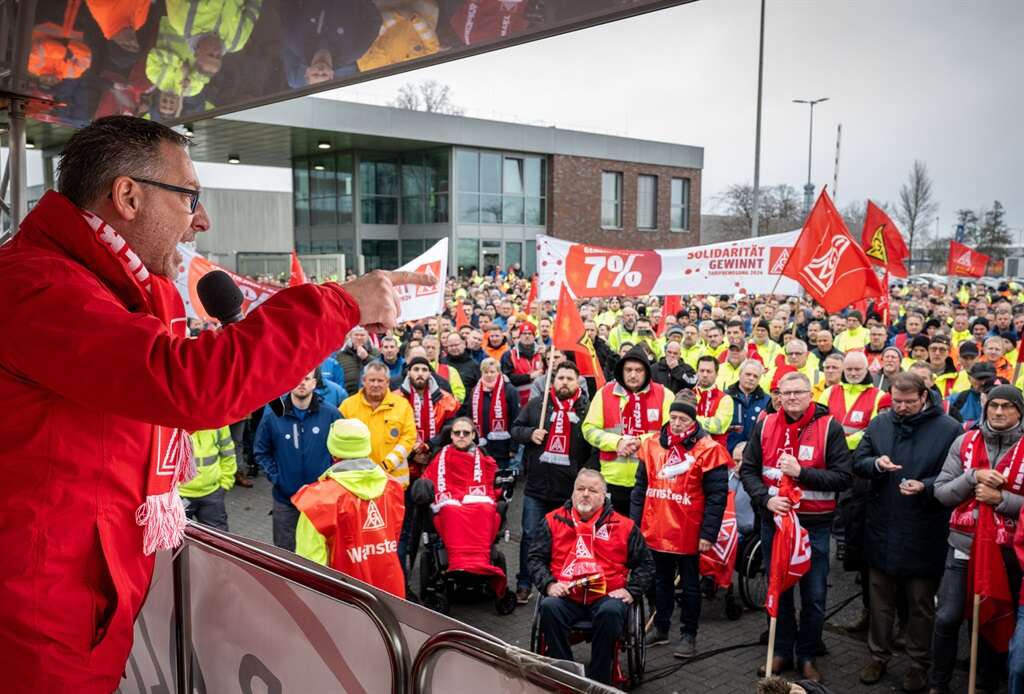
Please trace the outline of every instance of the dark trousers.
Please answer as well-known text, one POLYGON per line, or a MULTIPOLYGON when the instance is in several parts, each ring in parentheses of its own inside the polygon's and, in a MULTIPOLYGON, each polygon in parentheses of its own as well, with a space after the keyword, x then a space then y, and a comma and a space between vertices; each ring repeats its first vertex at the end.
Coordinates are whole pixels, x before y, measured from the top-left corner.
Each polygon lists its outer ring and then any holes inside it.
POLYGON ((532 581, 528 567, 528 555, 529 547, 540 523, 544 522, 544 518, 546 514, 560 507, 562 504, 523 494, 522 524, 522 535, 520 543, 519 564, 519 569, 516 577, 518 589, 530 589, 532 581))
POLYGON ((225 502, 226 490, 219 486, 216 490, 205 496, 192 498, 182 497, 185 507, 186 518, 195 520, 200 523, 225 531, 229 531, 225 502))
POLYGON ((630 512, 631 494, 633 488, 610 484, 607 484, 607 489, 610 496, 613 509, 620 514, 629 517, 630 512))
POLYGON ((250 477, 257 477, 259 474, 259 468, 255 461, 254 448, 255 434, 263 414, 263 408, 261 407, 253 412, 250 416, 248 423, 243 432, 243 443, 242 450, 244 459, 248 464, 248 468, 247 472, 250 477))
MULTIPOLYGON (((957 656, 959 631, 964 619, 967 596, 967 571, 968 561, 954 557, 954 550, 950 548, 947 555, 945 571, 938 589, 932 645, 932 662, 928 678, 930 687, 941 692, 948 692, 957 656)), ((979 638, 977 676, 979 688, 995 690, 1003 670, 1005 656, 995 652, 984 638, 979 638)), ((1012 550, 1004 550, 1003 557, 1015 602, 1021 579, 1020 569, 1012 550)))
MULTIPOLYGON (((811 550, 811 568, 799 581, 801 606, 798 625, 795 614, 794 589, 788 590, 780 596, 774 655, 790 660, 795 652, 798 669, 806 662, 813 662, 823 631, 827 593, 827 582, 829 570, 830 528, 823 526, 808 528, 811 550)), ((773 540, 776 528, 775 524, 769 520, 761 523, 761 534, 763 562, 766 567, 770 565, 773 540)))
POLYGON ((274 545, 294 553, 296 544, 295 534, 300 512, 291 504, 283 503, 275 499, 272 508, 272 525, 274 545))
POLYGON ((546 644, 546 655, 553 658, 571 661, 573 656, 569 640, 570 629, 573 624, 587 620, 591 621, 593 626, 591 656, 588 677, 604 684, 611 684, 612 661, 614 644, 622 635, 629 606, 621 600, 605 596, 587 606, 564 598, 544 597, 539 606, 540 627, 546 644))
POLYGON ((1024 694, 1024 606, 1019 606, 1017 613, 1017 619, 1015 631, 1009 646, 1008 665, 1008 694, 1024 694))
POLYGON ((652 550, 656 570, 655 579, 655 610, 654 623, 658 632, 668 632, 671 624, 671 617, 675 603, 675 578, 679 574, 682 591, 681 620, 681 634, 696 636, 701 612, 702 598, 700 589, 699 554, 684 555, 661 552, 652 550))
POLYGON ((900 599, 905 598, 908 614, 900 621, 906 630, 906 652, 916 666, 925 669, 929 667, 929 653, 935 615, 935 596, 939 582, 937 578, 911 578, 890 576, 875 569, 870 569, 866 590, 870 592, 868 647, 873 658, 886 664, 892 658, 893 644, 893 629, 900 599))
POLYGON ((418 537, 413 536, 419 532, 419 529, 414 527, 417 514, 416 511, 416 506, 412 500, 411 493, 411 485, 405 490, 404 498, 405 511, 397 549, 397 553, 399 558, 404 575, 408 578, 409 570, 412 568, 408 560, 409 546, 411 541, 418 541, 418 537))

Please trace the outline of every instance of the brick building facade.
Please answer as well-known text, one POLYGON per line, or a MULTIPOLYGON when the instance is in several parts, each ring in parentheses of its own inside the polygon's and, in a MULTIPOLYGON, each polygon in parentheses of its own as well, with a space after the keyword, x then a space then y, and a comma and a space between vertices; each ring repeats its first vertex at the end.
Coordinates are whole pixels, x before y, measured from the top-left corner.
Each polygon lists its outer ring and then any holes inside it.
POLYGON ((550 158, 548 233, 557 238, 606 246, 634 248, 667 248, 700 245, 700 226, 701 170, 636 163, 625 161, 552 154, 550 158), (621 173, 621 226, 602 226, 601 212, 602 192, 602 176, 604 172, 621 173), (639 228, 637 215, 638 199, 638 176, 656 176, 656 223, 654 228, 639 228), (688 202, 685 216, 686 224, 684 230, 672 230, 670 219, 672 203, 671 193, 672 179, 688 180, 688 202))

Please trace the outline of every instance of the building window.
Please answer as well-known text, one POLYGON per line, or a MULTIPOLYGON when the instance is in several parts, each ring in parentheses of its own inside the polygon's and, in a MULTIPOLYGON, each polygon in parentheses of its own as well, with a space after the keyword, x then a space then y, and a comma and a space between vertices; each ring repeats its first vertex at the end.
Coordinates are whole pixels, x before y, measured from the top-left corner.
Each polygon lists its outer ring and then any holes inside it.
POLYGON ((399 260, 402 265, 406 264, 425 252, 437 243, 439 239, 401 239, 400 244, 401 256, 399 260))
POLYGON ((362 240, 362 254, 364 258, 364 268, 366 273, 378 269, 394 270, 398 265, 398 240, 362 240))
POLYGON ((360 181, 361 219, 364 224, 394 225, 398 223, 399 179, 399 167, 396 161, 388 159, 376 159, 371 157, 360 161, 360 181))
POLYGON ((403 156, 402 171, 402 209, 401 220, 402 224, 431 224, 448 222, 448 152, 443 150, 423 153, 411 153, 403 156))
POLYGON ((688 231, 689 225, 690 179, 674 178, 671 181, 671 204, 670 231, 688 231))
POLYGON ((479 269, 479 240, 475 238, 461 238, 457 240, 456 249, 456 264, 459 276, 468 276, 473 268, 479 269))
POLYGON ((638 175, 637 180, 637 228, 651 230, 657 228, 657 177, 650 175, 638 175))
POLYGON ((504 156, 498 153, 460 150, 456 153, 457 183, 457 218, 460 223, 471 223, 543 226, 545 221, 546 161, 543 157, 529 156, 504 156))
POLYGON ((329 226, 351 224, 353 207, 352 158, 350 154, 325 154, 293 161, 293 193, 296 226, 329 226))
POLYGON ((602 175, 601 208, 601 228, 622 229, 622 173, 604 171, 602 175))

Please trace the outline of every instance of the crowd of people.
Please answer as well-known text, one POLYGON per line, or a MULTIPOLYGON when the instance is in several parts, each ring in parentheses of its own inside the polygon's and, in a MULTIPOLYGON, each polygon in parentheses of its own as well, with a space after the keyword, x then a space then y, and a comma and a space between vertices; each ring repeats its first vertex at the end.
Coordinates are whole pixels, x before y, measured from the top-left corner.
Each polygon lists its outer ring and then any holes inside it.
MULTIPOLYGON (((904 691, 949 692, 969 590, 968 565, 980 508, 991 509, 1014 600, 1021 584, 1024 534, 1016 531, 1024 500, 1023 398, 1017 357, 1024 326, 1024 291, 1013 287, 894 285, 884 319, 875 303, 829 315, 821 307, 798 297, 690 296, 673 315, 658 297, 582 299, 577 307, 603 373, 590 377, 552 344, 553 302, 527 302, 532 282, 513 271, 448 280, 445 313, 377 336, 356 327, 338 351, 282 398, 278 413, 267 407, 233 427, 192 434, 201 474, 184 488, 189 515, 227 529, 223 490, 261 473, 273 484, 274 544, 370 580, 384 574, 389 591, 415 599, 417 587, 409 578, 416 537, 413 490, 428 468, 432 508, 471 501, 472 492, 457 500, 438 486, 437 467, 480 466, 480 456, 519 479, 523 516, 511 520, 522 541, 514 594, 522 605, 538 590, 540 627, 549 656, 572 659, 568 630, 583 618, 594 624, 590 677, 611 682, 611 656, 631 603, 647 600, 654 618, 645 639, 650 647, 672 643, 677 658, 695 657, 702 599, 699 557, 715 545, 735 478, 756 512, 765 564, 769 563, 777 516, 794 510, 810 541, 810 570, 800 579, 799 606, 790 590, 781 596, 771 672, 792 672, 810 688, 824 679, 816 663, 824 628, 830 570, 858 573, 864 610, 847 628, 868 632, 861 682, 880 683, 896 650, 904 649, 911 663, 900 682, 904 691), (360 501, 386 533, 332 561, 357 533, 316 506, 317 497, 337 508, 338 484, 360 501), (677 639, 670 634, 675 604, 681 605, 677 639), (799 487, 799 504, 783 490, 799 487)), ((1024 619, 1008 647, 982 639, 978 673, 980 689, 992 692, 1008 675, 1011 692, 1024 692, 1024 619)))

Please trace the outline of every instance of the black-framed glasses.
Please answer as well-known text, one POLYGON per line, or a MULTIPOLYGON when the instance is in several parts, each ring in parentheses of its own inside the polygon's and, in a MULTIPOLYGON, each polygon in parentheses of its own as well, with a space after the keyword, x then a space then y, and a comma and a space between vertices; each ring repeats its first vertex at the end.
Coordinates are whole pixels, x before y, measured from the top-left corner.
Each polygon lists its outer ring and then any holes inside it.
POLYGON ((190 213, 194 215, 199 202, 201 191, 173 185, 151 179, 132 177, 128 177, 137 182, 154 186, 166 190, 183 194, 190 196, 190 213))

